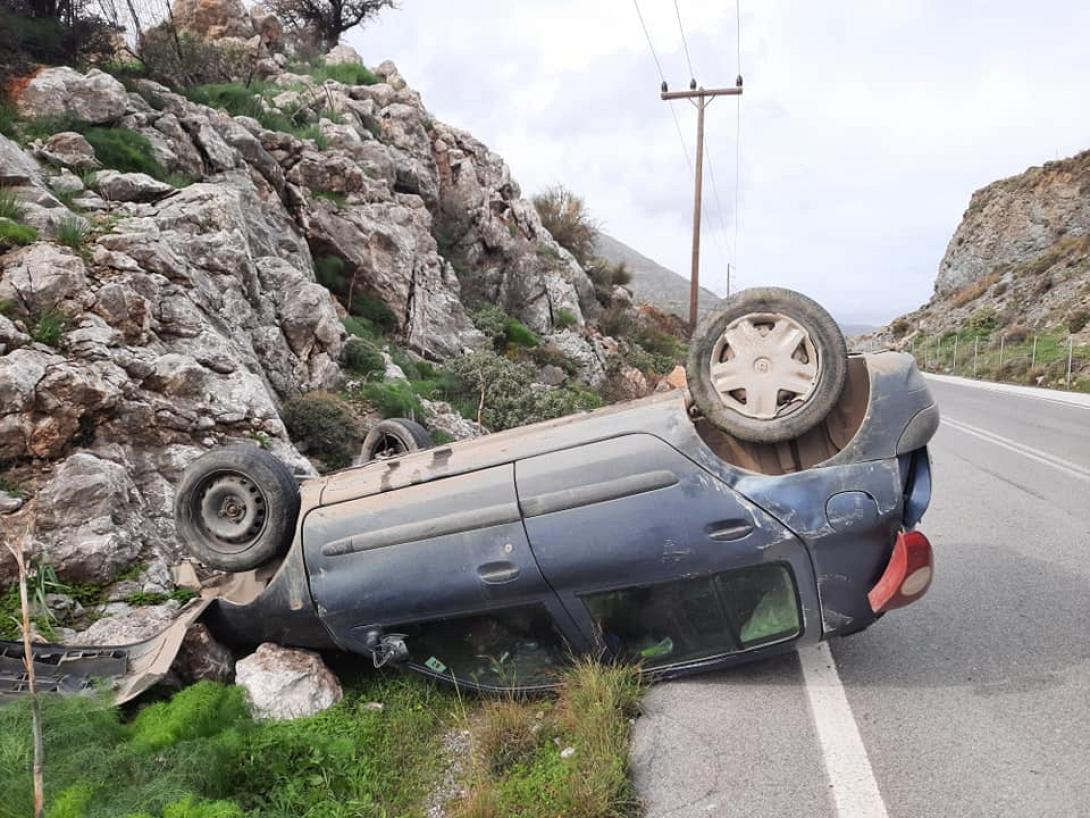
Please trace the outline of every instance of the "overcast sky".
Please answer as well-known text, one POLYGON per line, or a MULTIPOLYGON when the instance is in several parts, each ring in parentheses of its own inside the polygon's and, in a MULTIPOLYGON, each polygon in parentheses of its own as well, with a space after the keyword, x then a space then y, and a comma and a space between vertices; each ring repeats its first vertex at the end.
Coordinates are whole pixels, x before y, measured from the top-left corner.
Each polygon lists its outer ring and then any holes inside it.
MULTIPOLYGON (((718 98, 707 111, 707 144, 718 200, 706 168, 702 283, 722 294, 728 258, 736 262, 740 287, 773 284, 793 287, 817 297, 843 322, 882 323, 927 301, 941 257, 973 190, 996 179, 1090 147, 1090 4, 1067 0, 921 0, 833 2, 741 0, 741 59, 746 91, 741 101, 741 165, 738 213, 734 211, 737 98, 718 98)), ((657 98, 660 79, 631 0, 402 0, 401 8, 346 36, 371 66, 391 57, 436 117, 471 132, 505 157, 527 196, 556 181, 582 194, 607 232, 688 277, 693 179, 668 104, 657 98)), ((704 86, 732 85, 737 70, 735 5, 729 0, 677 0, 697 78, 704 86)), ((670 87, 685 88, 690 77, 672 0, 639 0, 670 87)), ((694 151, 696 114, 688 102, 673 103, 690 155, 694 151)))

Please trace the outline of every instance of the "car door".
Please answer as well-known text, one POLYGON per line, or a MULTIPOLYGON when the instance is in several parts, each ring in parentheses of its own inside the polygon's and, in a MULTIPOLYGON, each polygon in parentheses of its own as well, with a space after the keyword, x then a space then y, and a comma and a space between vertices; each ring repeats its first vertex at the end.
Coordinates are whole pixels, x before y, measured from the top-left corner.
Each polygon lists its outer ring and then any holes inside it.
POLYGON ((809 555, 801 543, 782 525, 659 438, 649 434, 631 434, 517 461, 516 486, 531 548, 545 578, 579 626, 607 652, 655 668, 676 669, 726 659, 744 651, 803 638, 809 623, 820 623, 809 555))
POLYGON ((409 486, 319 508, 307 515, 303 527, 303 540, 313 599, 324 624, 341 647, 363 653, 373 652, 376 637, 399 639, 407 649, 410 668, 481 688, 531 688, 553 683, 555 671, 572 653, 567 634, 574 631, 566 613, 543 578, 529 548, 515 494, 511 463, 470 473, 409 486))

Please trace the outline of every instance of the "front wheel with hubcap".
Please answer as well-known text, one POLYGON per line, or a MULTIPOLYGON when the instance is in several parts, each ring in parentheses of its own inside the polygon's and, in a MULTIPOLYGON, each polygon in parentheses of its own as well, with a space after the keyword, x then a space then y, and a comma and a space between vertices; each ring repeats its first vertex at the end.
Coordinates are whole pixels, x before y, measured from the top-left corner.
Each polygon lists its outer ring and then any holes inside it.
POLYGON ((203 455, 188 467, 178 487, 175 502, 175 520, 178 533, 192 555, 209 567, 229 571, 241 571, 256 568, 283 553, 291 542, 300 503, 298 488, 294 477, 284 464, 271 454, 255 446, 237 445, 214 450, 203 455))
POLYGON ((745 441, 771 443, 795 439, 824 420, 841 395, 847 376, 847 349, 845 339, 834 319, 816 302, 796 292, 780 288, 754 288, 737 293, 703 321, 694 334, 687 369, 688 384, 695 403, 707 419, 720 430, 745 441))

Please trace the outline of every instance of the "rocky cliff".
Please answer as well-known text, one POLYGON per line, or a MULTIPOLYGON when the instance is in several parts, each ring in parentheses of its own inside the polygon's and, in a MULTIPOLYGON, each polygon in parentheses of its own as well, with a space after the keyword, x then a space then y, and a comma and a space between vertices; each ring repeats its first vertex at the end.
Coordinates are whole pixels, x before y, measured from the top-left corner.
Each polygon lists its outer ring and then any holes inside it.
MULTIPOLYGON (((618 347, 587 322, 601 311, 591 282, 572 256, 551 238, 501 158, 469 134, 433 119, 391 62, 383 63, 361 84, 316 79, 276 54, 260 62, 260 115, 278 115, 307 127, 281 130, 248 115, 233 115, 148 80, 123 83, 102 71, 44 68, 20 86, 14 100, 25 125, 21 144, 0 135, 0 513, 3 536, 28 529, 38 556, 66 582, 119 583, 128 591, 160 596, 172 590, 169 568, 183 554, 172 524, 173 486, 188 463, 214 445, 247 439, 264 444, 303 474, 314 470, 290 438, 281 417, 284 402, 302 393, 338 387, 345 338, 345 307, 361 297, 385 305, 390 335, 419 360, 442 361, 488 343, 467 314, 467 301, 500 306, 541 338, 572 369, 558 373, 593 385, 604 378, 607 351, 618 347), (159 172, 150 174, 106 168, 111 133, 137 134, 159 172), (316 263, 335 268, 338 285, 316 279, 316 263)), ((358 63, 352 50, 338 47, 324 65, 358 63)), ((11 580, 13 565, 0 554, 0 586, 11 580)))
POLYGON ((1063 336, 1074 333, 1076 344, 1090 339, 1090 151, 1030 169, 1019 175, 1001 180, 975 191, 940 263, 933 298, 918 310, 900 318, 875 334, 880 341, 908 347, 914 339, 954 332, 968 332, 997 343, 1002 335, 1019 343, 1029 334, 1041 333, 1063 336))

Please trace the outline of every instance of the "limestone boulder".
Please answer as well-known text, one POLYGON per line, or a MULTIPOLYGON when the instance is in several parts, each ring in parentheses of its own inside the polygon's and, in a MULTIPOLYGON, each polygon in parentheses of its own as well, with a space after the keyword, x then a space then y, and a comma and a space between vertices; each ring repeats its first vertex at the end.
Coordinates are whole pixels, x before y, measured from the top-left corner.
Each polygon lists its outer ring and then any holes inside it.
POLYGON ((256 719, 289 720, 314 715, 336 704, 343 696, 342 686, 318 654, 310 651, 286 648, 272 643, 264 643, 252 654, 238 661, 236 665, 236 683, 244 688, 256 719))
POLYGON ((25 85, 16 98, 16 107, 20 114, 26 118, 65 117, 94 124, 106 124, 120 119, 125 112, 128 104, 128 95, 123 85, 112 76, 97 69, 92 69, 84 74, 67 67, 54 67, 41 70, 25 85))

